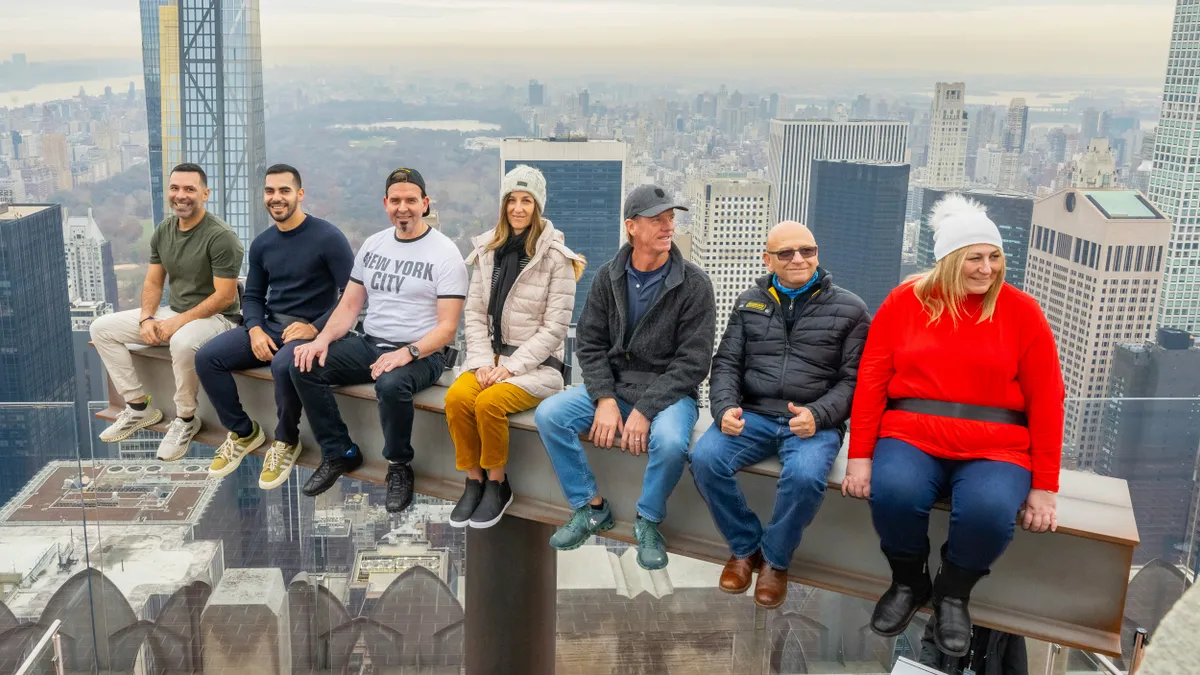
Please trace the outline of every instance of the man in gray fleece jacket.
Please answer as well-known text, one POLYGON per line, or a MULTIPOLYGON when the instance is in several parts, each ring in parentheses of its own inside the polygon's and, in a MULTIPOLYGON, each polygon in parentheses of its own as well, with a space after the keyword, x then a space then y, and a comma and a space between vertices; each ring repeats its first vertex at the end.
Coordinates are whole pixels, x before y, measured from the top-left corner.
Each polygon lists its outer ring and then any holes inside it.
POLYGON ((692 430, 698 418, 697 389, 710 370, 715 330, 715 302, 712 284, 702 269, 684 259, 673 243, 675 209, 683 209, 662 188, 643 184, 626 197, 624 225, 630 242, 598 270, 577 326, 577 355, 586 385, 566 390, 540 403, 534 419, 574 515, 550 540, 558 551, 579 548, 591 535, 611 529, 615 524, 607 501, 600 495, 578 434, 587 431, 594 446, 611 448, 619 432, 621 449, 636 455, 649 454, 635 527, 639 564, 646 569, 662 569, 668 562, 663 538, 657 527, 665 516, 666 502, 683 473, 692 430))

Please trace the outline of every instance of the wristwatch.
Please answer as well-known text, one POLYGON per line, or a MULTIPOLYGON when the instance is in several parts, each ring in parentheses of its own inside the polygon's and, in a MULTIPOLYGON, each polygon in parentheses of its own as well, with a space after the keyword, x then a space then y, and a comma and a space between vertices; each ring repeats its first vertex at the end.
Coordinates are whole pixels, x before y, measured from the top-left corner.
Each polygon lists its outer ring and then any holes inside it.
POLYGON ((419 359, 421 353, 419 348, 414 344, 410 344, 406 346, 414 361, 419 359))

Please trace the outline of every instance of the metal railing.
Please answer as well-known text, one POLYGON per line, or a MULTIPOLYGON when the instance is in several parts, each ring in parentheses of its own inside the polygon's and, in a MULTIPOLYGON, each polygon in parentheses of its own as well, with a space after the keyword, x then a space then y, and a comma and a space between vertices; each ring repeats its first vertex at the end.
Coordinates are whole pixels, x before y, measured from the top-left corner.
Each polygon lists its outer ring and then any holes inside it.
POLYGON ((47 675, 51 673, 55 675, 65 675, 65 670, 60 633, 61 621, 56 619, 33 647, 30 654, 16 671, 15 675, 47 675), (50 660, 47 664, 47 656, 50 660))

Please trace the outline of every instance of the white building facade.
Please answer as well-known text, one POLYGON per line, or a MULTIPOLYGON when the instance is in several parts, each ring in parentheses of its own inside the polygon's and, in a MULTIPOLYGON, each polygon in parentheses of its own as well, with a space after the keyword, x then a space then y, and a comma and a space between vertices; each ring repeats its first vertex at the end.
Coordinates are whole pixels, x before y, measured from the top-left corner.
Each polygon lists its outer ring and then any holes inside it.
POLYGON ((1153 337, 1172 222, 1136 191, 1123 189, 1087 190, 1066 189, 1037 202, 1034 207, 1024 289, 1039 301, 1054 332, 1066 388, 1066 417, 1064 435, 1064 467, 1093 469, 1102 443, 1102 419, 1109 373, 1117 343, 1144 343, 1153 337))
MULTIPOLYGON (((811 178, 811 167, 814 160, 839 160, 901 163, 905 161, 908 130, 908 122, 892 121, 859 121, 837 122, 830 120, 797 120, 771 119, 769 141, 768 177, 775 190, 771 220, 775 223, 787 220, 807 223, 811 178)), ((965 136, 963 147, 965 166, 965 136)))
POLYGON ((941 189, 960 189, 967 183, 966 164, 968 145, 968 118, 965 109, 965 82, 952 83, 937 83, 933 102, 931 107, 929 139, 924 184, 929 187, 941 189))

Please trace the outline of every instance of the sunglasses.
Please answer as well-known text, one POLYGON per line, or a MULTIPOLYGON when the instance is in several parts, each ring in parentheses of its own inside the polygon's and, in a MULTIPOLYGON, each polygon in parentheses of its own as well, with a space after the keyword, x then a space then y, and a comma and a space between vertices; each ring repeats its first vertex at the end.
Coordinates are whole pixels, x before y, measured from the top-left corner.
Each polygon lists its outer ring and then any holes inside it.
POLYGON ((781 262, 790 262, 798 253, 802 258, 811 259, 817 256, 818 251, 818 247, 814 246, 808 246, 797 249, 784 249, 776 251, 767 251, 767 253, 773 255, 781 262))

